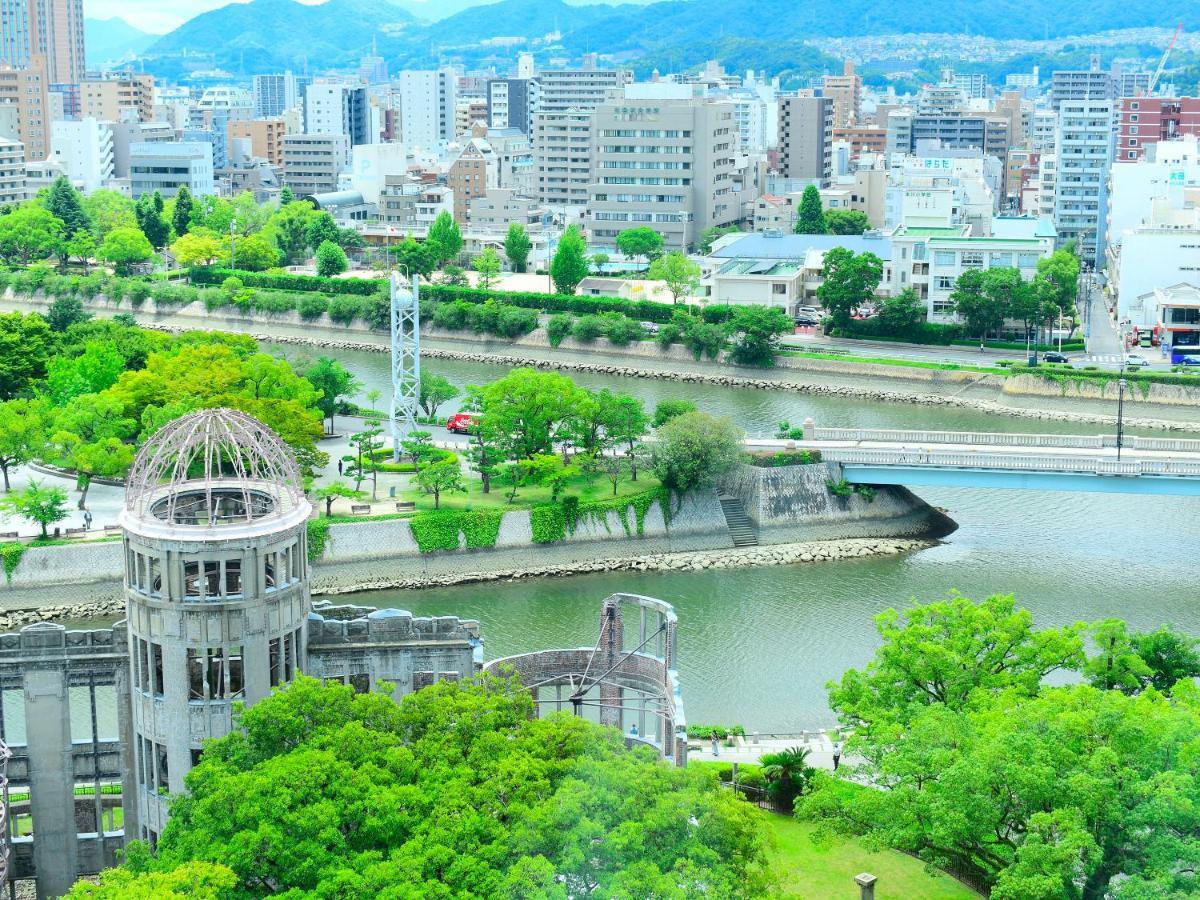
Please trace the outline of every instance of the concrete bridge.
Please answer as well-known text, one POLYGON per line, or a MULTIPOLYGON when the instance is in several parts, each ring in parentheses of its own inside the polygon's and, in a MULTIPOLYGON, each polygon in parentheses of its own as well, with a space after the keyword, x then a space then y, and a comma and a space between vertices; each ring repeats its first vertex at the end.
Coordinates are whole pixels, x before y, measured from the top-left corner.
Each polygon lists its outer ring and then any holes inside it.
POLYGON ((1163 436, 1124 436, 1119 459, 1115 435, 1040 434, 844 428, 820 428, 808 419, 802 440, 748 440, 752 449, 797 448, 820 450, 824 461, 841 463, 846 480, 852 483, 915 486, 921 485, 1200 496, 1200 440, 1163 436))

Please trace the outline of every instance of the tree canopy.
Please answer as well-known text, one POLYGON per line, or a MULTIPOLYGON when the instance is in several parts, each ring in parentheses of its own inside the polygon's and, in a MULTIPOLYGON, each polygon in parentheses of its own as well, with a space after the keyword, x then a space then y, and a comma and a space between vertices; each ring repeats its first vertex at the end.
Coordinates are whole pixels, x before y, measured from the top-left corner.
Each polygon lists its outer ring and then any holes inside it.
POLYGON ((443 210, 435 219, 428 231, 425 242, 432 252, 439 267, 444 265, 449 261, 456 259, 463 246, 463 241, 460 229, 450 212, 443 210))
POLYGON ((744 433, 728 419, 718 418, 703 412, 686 412, 671 418, 657 429, 652 455, 654 473, 665 487, 682 494, 693 489, 713 484, 735 464, 743 451, 744 433))
POLYGON ((574 294, 579 284, 590 273, 585 239, 575 226, 571 225, 565 229, 550 265, 550 275, 559 294, 574 294))
POLYGON ((520 222, 513 222, 509 224, 504 244, 505 254, 509 262, 510 267, 513 272, 522 273, 526 271, 528 258, 532 245, 524 224, 520 222))
MULTIPOLYGON (((531 719, 531 697, 517 684, 488 678, 477 684, 442 681, 395 702, 381 694, 354 695, 350 688, 304 677, 240 713, 240 729, 207 744, 200 762, 187 777, 188 793, 174 800, 171 817, 152 856, 139 844, 120 873, 104 873, 103 882, 179 876, 184 866, 206 865, 231 869, 237 882, 227 895, 450 897, 465 898, 598 897, 757 898, 773 894, 763 841, 753 809, 698 772, 663 765, 649 749, 626 750, 620 734, 568 715, 531 719)), ((200 870, 213 883, 224 874, 217 868, 200 870)))
POLYGON ((694 294, 698 289, 702 272, 701 267, 690 259, 683 253, 677 251, 657 258, 651 263, 647 277, 652 280, 663 281, 676 304, 694 294))
POLYGON ((824 256, 823 281, 816 292, 823 305, 831 314, 835 327, 845 327, 855 309, 872 299, 882 279, 883 270, 882 259, 869 252, 857 253, 842 247, 834 247, 827 251, 824 256))
POLYGON ((805 187, 801 197, 794 229, 796 234, 824 234, 828 232, 826 217, 818 188, 811 184, 805 187))
POLYGON ((661 255, 664 242, 663 236, 652 228, 648 226, 640 226, 622 230, 616 237, 616 247, 625 256, 645 258, 648 262, 652 262, 661 255))

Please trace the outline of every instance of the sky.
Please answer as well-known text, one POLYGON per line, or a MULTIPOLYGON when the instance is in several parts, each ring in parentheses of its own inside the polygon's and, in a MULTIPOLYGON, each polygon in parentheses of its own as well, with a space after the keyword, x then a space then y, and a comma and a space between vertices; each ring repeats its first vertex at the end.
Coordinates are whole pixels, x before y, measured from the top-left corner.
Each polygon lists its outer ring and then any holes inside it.
MULTIPOLYGON (((229 0, 170 0, 169 4, 160 0, 84 0, 85 17, 94 19, 121 18, 140 30, 156 34, 169 32, 187 20, 199 14, 228 4, 229 0)), ((297 0, 315 6, 323 0, 297 0)), ((235 0, 235 2, 248 2, 248 0, 235 0)))

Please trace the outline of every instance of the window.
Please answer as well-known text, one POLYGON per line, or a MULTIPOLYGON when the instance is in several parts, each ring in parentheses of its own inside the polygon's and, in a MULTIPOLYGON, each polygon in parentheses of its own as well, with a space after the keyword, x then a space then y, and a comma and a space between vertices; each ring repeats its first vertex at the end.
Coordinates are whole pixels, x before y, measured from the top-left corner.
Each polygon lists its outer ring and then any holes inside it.
POLYGON ((787 288, 786 283, 772 283, 772 293, 776 295, 781 295, 786 294, 787 288))
POLYGON ((954 265, 955 261, 955 257, 953 251, 936 251, 934 255, 934 260, 936 265, 949 267, 954 265))
POLYGON ((983 252, 971 251, 966 251, 961 254, 961 264, 963 268, 983 268, 984 264, 983 252))
POLYGON ((1035 268, 1039 259, 1039 254, 1028 252, 1018 254, 1018 266, 1021 268, 1035 268))
POLYGON ((935 277, 935 288, 939 290, 953 290, 955 282, 954 276, 939 275, 935 277))
POLYGON ((1012 254, 1005 252, 992 252, 989 257, 989 267, 1010 267, 1012 264, 1012 254))
POLYGON ((153 681, 148 685, 152 693, 159 697, 163 696, 163 655, 161 645, 151 642, 149 643, 150 663, 149 671, 153 681))

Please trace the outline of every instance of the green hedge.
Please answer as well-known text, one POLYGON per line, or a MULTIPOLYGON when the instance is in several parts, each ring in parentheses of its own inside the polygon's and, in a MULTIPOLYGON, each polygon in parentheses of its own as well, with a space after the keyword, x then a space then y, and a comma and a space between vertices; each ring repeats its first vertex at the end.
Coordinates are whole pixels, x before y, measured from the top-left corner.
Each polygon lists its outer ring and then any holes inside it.
POLYGON ((2 559, 3 567, 6 581, 10 581, 20 563, 25 550, 25 544, 18 542, 10 542, 8 543, 0 544, 0 559, 2 559))
POLYGON ((444 302, 462 301, 479 304, 492 300, 509 305, 551 312, 569 312, 579 315, 585 315, 615 312, 633 319, 664 323, 670 321, 676 306, 646 300, 634 301, 616 297, 601 297, 491 290, 433 284, 421 286, 420 291, 423 298, 444 302))
POLYGON ((740 725, 723 725, 689 724, 687 728, 687 738, 708 740, 715 735, 720 741, 732 735, 739 736, 745 736, 745 728, 740 725))
POLYGON ((495 547, 503 512, 496 510, 462 511, 452 510, 439 510, 418 514, 410 520, 411 531, 419 549, 424 553, 442 550, 457 550, 460 545, 460 532, 465 540, 465 546, 471 549, 495 547))
POLYGON ((1024 365, 1010 365, 1006 371, 1014 375, 1027 374, 1038 376, 1058 382, 1064 386, 1068 382, 1098 381, 1102 383, 1115 382, 1123 376, 1130 385, 1138 385, 1144 395, 1152 384, 1166 384, 1197 388, 1200 387, 1200 375, 1174 372, 1158 372, 1127 368, 1123 374, 1114 370, 1084 370, 1068 367, 1062 367, 1043 364, 1036 367, 1024 365))
POLYGON ((321 558, 327 549, 329 533, 331 522, 327 519, 318 518, 307 520, 307 557, 310 562, 321 558))
POLYGON ((288 273, 255 272, 212 267, 191 269, 190 276, 193 283, 221 285, 229 277, 238 277, 246 287, 293 291, 365 296, 389 290, 386 279, 367 279, 355 278, 339 279, 288 273))
POLYGON ((887 331, 881 318, 877 316, 867 319, 851 319, 844 327, 835 329, 832 333, 834 337, 892 341, 936 345, 949 345, 965 337, 962 325, 923 322, 904 334, 892 334, 887 331))

